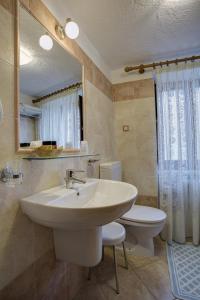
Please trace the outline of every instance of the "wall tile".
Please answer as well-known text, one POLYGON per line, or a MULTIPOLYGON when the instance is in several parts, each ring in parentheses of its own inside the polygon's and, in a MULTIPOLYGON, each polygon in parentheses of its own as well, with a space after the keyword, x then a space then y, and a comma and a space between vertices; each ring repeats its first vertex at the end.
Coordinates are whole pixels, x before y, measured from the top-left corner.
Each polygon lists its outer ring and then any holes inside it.
POLYGON ((115 132, 116 154, 118 159, 122 161, 123 171, 123 179, 128 182, 134 184, 138 189, 140 195, 153 196, 157 196, 157 176, 156 169, 157 171, 156 161, 157 157, 156 144, 156 131, 155 108, 155 101, 153 97, 142 98, 131 100, 118 101, 114 103, 115 127, 115 132), (123 125, 129 125, 129 131, 124 133, 123 129, 123 125))
POLYGON ((9 63, 13 65, 14 63, 14 51, 13 53, 14 45, 14 34, 13 29, 14 23, 14 19, 9 10, 13 8, 12 5, 11 1, 2 1, 5 3, 0 3, 0 39, 1 43, 0 52, 0 60, 4 60, 9 63))
POLYGON ((86 88, 86 92, 85 95, 87 108, 86 117, 87 130, 86 131, 86 138, 89 143, 90 151, 92 152, 101 154, 102 158, 105 160, 109 160, 113 158, 114 148, 113 139, 110 138, 113 136, 113 122, 114 118, 113 111, 113 105, 109 98, 101 92, 93 85, 87 80, 85 84, 86 88))
POLYGON ((114 101, 121 101, 132 100, 141 98, 152 97, 154 96, 154 84, 152 79, 142 79, 144 80, 140 80, 123 83, 115 84, 113 86, 113 97, 114 101))

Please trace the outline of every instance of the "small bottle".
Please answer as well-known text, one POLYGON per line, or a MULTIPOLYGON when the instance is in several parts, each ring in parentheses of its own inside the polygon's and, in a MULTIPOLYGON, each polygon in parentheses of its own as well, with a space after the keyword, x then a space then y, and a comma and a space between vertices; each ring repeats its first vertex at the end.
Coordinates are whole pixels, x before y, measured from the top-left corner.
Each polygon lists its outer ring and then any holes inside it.
POLYGON ((88 146, 88 142, 86 141, 81 141, 81 143, 80 147, 81 153, 86 154, 88 154, 89 151, 88 146))

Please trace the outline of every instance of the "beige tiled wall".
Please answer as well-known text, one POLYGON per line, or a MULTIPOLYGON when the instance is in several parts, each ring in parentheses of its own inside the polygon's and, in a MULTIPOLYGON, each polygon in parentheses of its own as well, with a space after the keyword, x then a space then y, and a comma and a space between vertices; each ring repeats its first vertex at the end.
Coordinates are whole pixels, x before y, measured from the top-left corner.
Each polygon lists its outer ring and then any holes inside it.
POLYGON ((96 88, 93 84, 86 80, 85 86, 86 88, 85 99, 86 97, 86 121, 85 119, 86 125, 86 139, 88 140, 90 147, 90 151, 96 153, 100 153, 104 160, 111 160, 113 156, 114 152, 114 147, 113 129, 114 131, 113 124, 114 119, 113 110, 113 102, 104 94, 96 88))
POLYGON ((123 179, 128 182, 136 185, 141 196, 157 197, 156 151, 156 128, 155 105, 155 100, 152 80, 142 80, 140 81, 127 83, 118 85, 114 85, 115 99, 114 106, 115 128, 115 134, 116 152, 117 158, 122 161, 123 169, 123 179), (123 125, 129 125, 129 131, 124 133, 123 129, 123 125))
MULTIPOLYGON (((64 173, 66 168, 86 168, 86 162, 80 159, 63 159, 65 160, 37 161, 31 162, 23 160, 22 167, 24 174, 24 183, 14 188, 10 188, 0 182, 0 299, 4 300, 15 299, 21 300, 58 299, 63 299, 63 295, 68 296, 66 299, 71 299, 78 289, 84 278, 82 269, 74 266, 62 263, 56 263, 53 250, 53 245, 52 230, 38 225, 32 222, 22 213, 19 203, 19 199, 26 196, 41 190, 63 183, 64 173), (54 288, 56 285, 56 293, 54 288)), ((0 168, 5 166, 6 162, 10 162, 19 157, 15 153, 15 137, 14 94, 14 64, 13 59, 14 19, 9 10, 11 1, 1 1, 0 11, 0 97, 2 101, 4 110, 4 117, 3 122, 0 126, 0 168)), ((111 158, 113 149, 110 137, 112 133, 112 102, 108 95, 109 93, 109 86, 105 95, 102 91, 103 87, 103 75, 101 78, 101 88, 95 86, 94 75, 92 82, 86 81, 85 95, 86 107, 86 120, 85 129, 90 145, 91 151, 99 151, 102 155, 102 159, 111 158), (100 137, 101 126, 104 126, 104 135, 100 137)), ((105 86, 109 85, 105 78, 105 86)), ((102 75, 98 72, 97 78, 102 75)))
POLYGON ((149 97, 154 97, 154 87, 153 80, 151 79, 142 79, 144 80, 140 80, 127 82, 116 84, 113 85, 113 100, 116 101, 123 101, 137 99, 149 97))

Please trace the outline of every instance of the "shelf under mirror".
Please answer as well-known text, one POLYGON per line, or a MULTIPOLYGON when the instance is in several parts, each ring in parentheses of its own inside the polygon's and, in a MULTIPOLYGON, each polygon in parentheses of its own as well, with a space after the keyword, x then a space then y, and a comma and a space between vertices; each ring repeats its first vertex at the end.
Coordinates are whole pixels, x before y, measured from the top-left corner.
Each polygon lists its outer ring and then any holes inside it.
POLYGON ((37 157, 31 156, 23 157, 23 159, 31 161, 29 160, 42 160, 59 159, 74 158, 78 157, 76 158, 83 157, 99 157, 100 159, 100 154, 83 154, 79 153, 81 154, 70 154, 66 155, 54 156, 41 157, 37 157))

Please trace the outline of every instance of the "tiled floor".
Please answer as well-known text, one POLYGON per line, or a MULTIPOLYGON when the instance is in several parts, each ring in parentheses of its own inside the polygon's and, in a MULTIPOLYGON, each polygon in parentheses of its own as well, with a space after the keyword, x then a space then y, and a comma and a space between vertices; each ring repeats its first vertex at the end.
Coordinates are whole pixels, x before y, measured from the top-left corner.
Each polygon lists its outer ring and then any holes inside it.
POLYGON ((158 237, 155 242, 155 257, 136 257, 129 254, 129 270, 126 270, 123 266, 124 261, 123 258, 122 253, 119 249, 117 257, 119 266, 118 269, 120 285, 120 293, 118 296, 115 292, 115 283, 112 253, 110 249, 106 249, 104 261, 99 265, 92 269, 92 277, 90 281, 86 281, 85 285, 80 290, 78 294, 73 300, 111 300, 115 299, 124 300, 175 300, 171 292, 168 271, 165 248, 165 244, 158 237))

